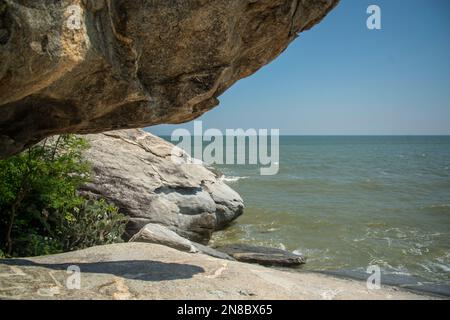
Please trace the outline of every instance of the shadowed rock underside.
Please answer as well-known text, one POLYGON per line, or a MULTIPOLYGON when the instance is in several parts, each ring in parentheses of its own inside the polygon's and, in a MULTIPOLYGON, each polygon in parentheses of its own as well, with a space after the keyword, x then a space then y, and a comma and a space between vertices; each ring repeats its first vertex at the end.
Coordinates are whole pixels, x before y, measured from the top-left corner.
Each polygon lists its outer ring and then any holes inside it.
POLYGON ((65 133, 94 133, 123 128, 133 128, 166 123, 181 123, 194 119, 219 104, 217 97, 237 81, 252 74, 278 56, 299 33, 310 28, 317 23, 337 4, 338 0, 158 0, 151 1, 109 0, 40 0, 0 0, 0 158, 14 154, 50 135, 65 133), (79 6, 79 15, 68 9, 70 4, 79 6))

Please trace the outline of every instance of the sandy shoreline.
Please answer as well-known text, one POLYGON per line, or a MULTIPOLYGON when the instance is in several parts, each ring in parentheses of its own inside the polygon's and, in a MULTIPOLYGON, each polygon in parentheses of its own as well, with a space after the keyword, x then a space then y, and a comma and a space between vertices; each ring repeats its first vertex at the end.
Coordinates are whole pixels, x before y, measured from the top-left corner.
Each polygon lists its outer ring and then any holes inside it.
POLYGON ((124 243, 90 248, 80 251, 36 258, 0 260, 0 298, 5 299, 191 299, 252 299, 256 300, 273 299, 301 300, 308 299, 440 299, 436 296, 415 293, 396 287, 382 286, 381 290, 367 290, 366 282, 311 272, 297 272, 268 268, 262 266, 223 260, 200 254, 192 254, 178 251, 161 245, 138 243, 124 243), (66 285, 71 276, 67 274, 67 268, 74 265, 80 267, 80 289, 69 290, 66 285))

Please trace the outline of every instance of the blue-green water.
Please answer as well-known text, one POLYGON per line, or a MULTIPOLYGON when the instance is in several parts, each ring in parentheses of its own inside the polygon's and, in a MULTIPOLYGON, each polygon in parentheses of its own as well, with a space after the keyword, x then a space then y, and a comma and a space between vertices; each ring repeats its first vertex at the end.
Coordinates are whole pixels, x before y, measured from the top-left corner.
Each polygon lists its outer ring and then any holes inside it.
POLYGON ((225 176, 225 180, 243 197, 246 207, 243 215, 229 229, 215 234, 213 244, 233 243, 240 242, 279 247, 304 254, 309 259, 304 269, 315 270, 365 270, 369 265, 378 264, 384 273, 419 277, 442 284, 450 281, 450 137, 280 137, 280 170, 277 176, 261 176, 257 166, 216 166, 225 176))
POLYGON ((450 275, 450 137, 280 137, 280 170, 277 176, 260 176, 256 166, 219 166, 233 188, 244 198, 246 206, 244 215, 228 230, 216 234, 214 240, 216 244, 227 242, 243 242, 275 246, 302 253, 308 257, 307 269, 319 270, 360 269, 376 263, 386 272, 408 275, 416 275, 439 282, 449 282, 450 275))

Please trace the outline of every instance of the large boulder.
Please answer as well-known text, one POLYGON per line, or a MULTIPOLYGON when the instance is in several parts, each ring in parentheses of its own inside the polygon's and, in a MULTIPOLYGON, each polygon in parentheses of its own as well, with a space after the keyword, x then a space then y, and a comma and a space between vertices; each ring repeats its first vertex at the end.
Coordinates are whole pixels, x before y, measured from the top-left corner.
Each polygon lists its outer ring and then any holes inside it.
POLYGON ((243 213, 243 201, 239 195, 227 185, 214 173, 201 164, 194 164, 188 155, 165 140, 138 129, 129 129, 85 136, 92 146, 85 152, 85 156, 92 164, 93 173, 91 182, 82 187, 81 194, 103 197, 117 205, 122 213, 130 217, 126 237, 130 238, 149 223, 161 224, 185 238, 202 243, 207 243, 213 231, 222 229, 243 213))
POLYGON ((0 158, 16 153, 48 136, 64 133, 93 133, 124 128, 135 128, 164 123, 180 123, 196 118, 219 103, 217 97, 237 81, 252 74, 278 56, 299 33, 314 26, 337 4, 338 0, 167 0, 138 1, 131 0, 0 0, 0 158))

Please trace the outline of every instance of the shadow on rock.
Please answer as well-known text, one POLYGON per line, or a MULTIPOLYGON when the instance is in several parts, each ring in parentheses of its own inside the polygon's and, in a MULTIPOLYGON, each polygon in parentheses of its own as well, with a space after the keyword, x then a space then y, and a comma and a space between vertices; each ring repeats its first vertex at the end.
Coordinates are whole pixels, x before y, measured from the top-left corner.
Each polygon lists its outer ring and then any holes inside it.
POLYGON ((65 263, 61 264, 45 263, 38 263, 28 260, 22 259, 0 260, 0 264, 19 267, 37 267, 58 270, 62 270, 66 271, 70 266, 78 266, 82 274, 86 273, 109 274, 129 279, 133 279, 147 281, 159 281, 183 279, 191 279, 194 275, 206 272, 203 268, 195 265, 171 263, 166 263, 155 261, 149 261, 145 260, 139 261, 112 261, 104 262, 82 263, 65 263))

